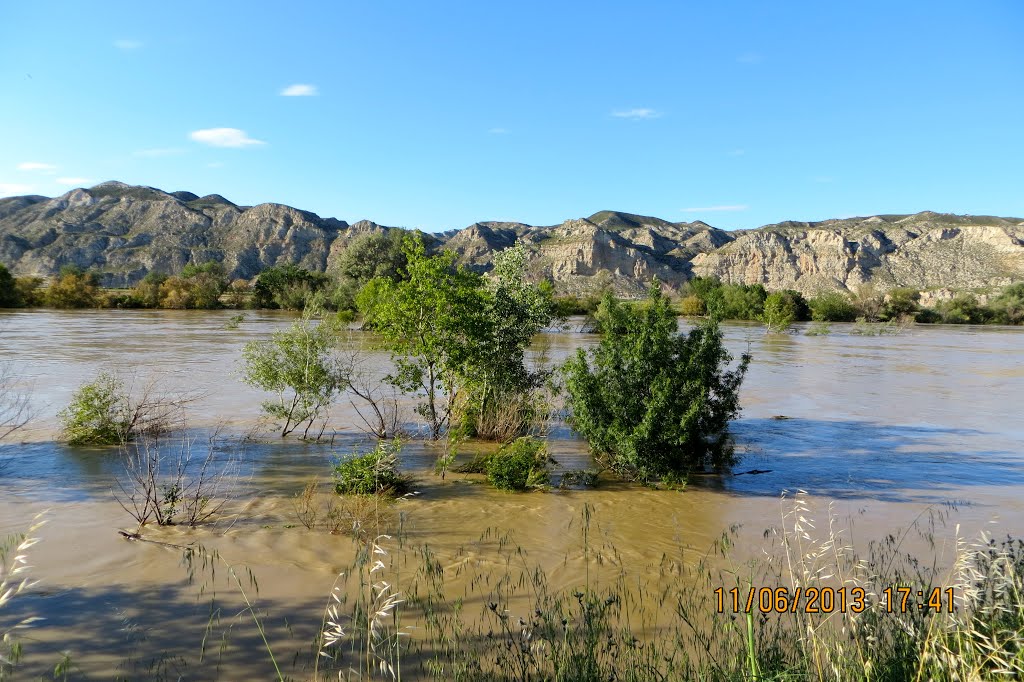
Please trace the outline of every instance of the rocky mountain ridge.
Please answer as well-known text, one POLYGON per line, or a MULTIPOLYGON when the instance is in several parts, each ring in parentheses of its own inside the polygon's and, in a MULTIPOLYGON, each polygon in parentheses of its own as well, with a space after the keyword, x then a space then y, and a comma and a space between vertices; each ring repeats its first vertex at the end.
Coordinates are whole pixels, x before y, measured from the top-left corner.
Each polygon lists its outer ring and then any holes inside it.
MULTIPOLYGON (((922 289, 964 289, 993 287, 1024 279, 1024 220, 1013 218, 924 213, 838 219, 811 223, 788 221, 751 230, 724 231, 701 222, 675 222, 610 210, 549 227, 512 222, 482 222, 432 236, 474 269, 487 271, 495 253, 520 241, 529 249, 532 276, 550 278, 560 291, 578 293, 608 282, 624 295, 638 295, 654 277, 674 289, 695 275, 714 275, 729 283, 763 283, 769 289, 794 288, 808 295, 831 289, 854 289, 869 281, 882 290, 901 285, 922 289)), ((106 286, 131 286, 152 270, 175 273, 187 264, 215 260, 222 262, 231 278, 251 279, 267 267, 291 262, 312 270, 328 271, 350 242, 361 234, 395 229, 364 220, 352 223, 273 203, 240 207, 216 193, 201 197, 186 191, 168 192, 110 181, 88 189, 75 189, 59 197, 25 196, 0 199, 0 262, 17 275, 51 276, 68 264, 99 271, 106 286)))

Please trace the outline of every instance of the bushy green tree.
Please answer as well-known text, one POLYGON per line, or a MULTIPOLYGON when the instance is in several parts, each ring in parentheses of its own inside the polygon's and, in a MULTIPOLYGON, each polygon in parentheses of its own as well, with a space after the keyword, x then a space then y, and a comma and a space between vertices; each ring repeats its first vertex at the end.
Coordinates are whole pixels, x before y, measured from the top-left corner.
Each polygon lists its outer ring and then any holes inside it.
POLYGON ((260 273, 253 288, 253 304, 260 308, 281 308, 295 310, 302 310, 313 295, 327 284, 329 278, 321 273, 316 273, 292 264, 270 267, 260 273))
POLYGON ((809 300, 812 320, 823 322, 853 322, 858 316, 858 311, 848 296, 837 291, 822 294, 809 300))
POLYGON ((0 308, 12 308, 21 307, 23 303, 20 293, 17 288, 15 279, 4 265, 0 263, 0 308))
MULTIPOLYGON (((354 310, 358 308, 357 295, 364 286, 373 279, 398 281, 406 277, 407 254, 403 246, 403 239, 408 233, 403 230, 394 229, 383 233, 370 233, 361 235, 353 240, 342 252, 330 272, 335 278, 335 282, 326 293, 326 297, 332 306, 339 310, 354 310)), ((412 233, 416 237, 422 240, 420 233, 412 233)))
MULTIPOLYGON (((262 402, 262 408, 266 414, 282 423, 281 437, 285 436, 304 424, 303 438, 308 437, 311 429, 317 421, 324 417, 335 395, 346 388, 348 381, 347 370, 336 354, 337 332, 328 322, 315 322, 310 315, 305 315, 286 329, 275 331, 270 340, 248 342, 243 349, 243 380, 249 385, 276 394, 276 399, 262 402)), ((327 424, 324 418, 318 438, 327 424)))
POLYGON ((407 261, 407 279, 398 280, 375 276, 360 293, 358 303, 365 320, 382 338, 391 351, 396 370, 388 379, 404 392, 420 394, 424 400, 416 409, 426 421, 432 438, 438 439, 448 427, 453 409, 468 387, 467 369, 488 332, 487 300, 480 275, 455 265, 455 255, 447 251, 428 256, 423 240, 417 236, 406 235, 404 245, 407 261))
POLYGON ((988 319, 988 311, 981 305, 973 294, 960 294, 949 300, 938 303, 935 310, 941 317, 941 322, 949 324, 984 324, 988 319))
POLYGON ((224 267, 214 260, 199 265, 193 264, 186 265, 179 275, 166 278, 159 286, 159 295, 160 307, 175 309, 214 309, 220 307, 220 297, 228 287, 224 267))
POLYGON ((763 311, 763 306, 768 294, 762 284, 726 284, 720 288, 720 298, 709 306, 709 310, 718 315, 723 319, 738 320, 758 320, 763 311))
POLYGON ((992 310, 992 321, 1001 324, 1010 324, 1015 325, 1024 324, 1024 282, 1018 282, 1007 287, 997 296, 991 300, 988 307, 992 310))
MULTIPOLYGON (((552 300, 539 287, 530 283, 526 276, 527 251, 521 243, 495 254, 493 268, 485 279, 483 296, 484 314, 479 334, 472 335, 477 344, 470 348, 466 376, 469 392, 466 403, 467 410, 487 424, 494 420, 487 419, 504 405, 522 403, 522 396, 535 388, 542 376, 528 371, 525 361, 525 352, 533 337, 552 321, 552 300)), ((491 436, 477 428, 476 435, 491 436)))
POLYGON ((625 477, 642 481, 676 477, 706 466, 724 466, 732 460, 727 437, 727 425, 739 412, 738 392, 750 359, 746 354, 734 369, 727 369, 732 358, 723 345, 717 319, 713 317, 687 334, 680 334, 669 303, 656 287, 652 287, 645 307, 626 307, 608 296, 602 303, 608 314, 601 343, 588 354, 582 349, 564 365, 573 428, 587 440, 596 456, 625 477))
POLYGON ((907 317, 913 318, 920 310, 919 301, 922 295, 916 289, 906 288, 894 288, 887 293, 881 315, 886 320, 897 320, 907 317))
POLYGON ((782 292, 774 292, 766 297, 760 319, 769 332, 785 332, 796 319, 796 307, 794 301, 782 292))
POLYGON ((63 439, 72 445, 110 445, 122 443, 129 439, 132 422, 132 410, 129 404, 129 396, 122 382, 112 374, 103 372, 96 379, 80 386, 73 394, 69 405, 58 414, 61 425, 63 439))

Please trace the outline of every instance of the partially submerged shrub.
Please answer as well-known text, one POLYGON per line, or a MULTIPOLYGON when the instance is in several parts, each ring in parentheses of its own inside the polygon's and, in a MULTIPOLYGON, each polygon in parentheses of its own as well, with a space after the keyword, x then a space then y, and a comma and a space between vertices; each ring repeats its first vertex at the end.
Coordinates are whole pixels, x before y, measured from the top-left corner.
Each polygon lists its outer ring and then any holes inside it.
POLYGON ((119 377, 109 372, 101 372, 95 380, 83 384, 75 391, 68 406, 58 414, 61 424, 62 439, 72 445, 113 445, 127 442, 139 434, 157 435, 183 423, 185 405, 197 399, 195 394, 166 395, 157 390, 156 381, 149 381, 135 396, 119 377))
POLYGON ((548 455, 544 442, 533 437, 522 437, 501 447, 496 453, 487 460, 486 471, 488 479, 492 485, 502 490, 519 491, 544 486, 549 482, 548 455))
POLYGON ((111 445, 124 442, 129 438, 130 424, 128 395, 121 380, 112 374, 102 371, 94 381, 81 385, 73 394, 70 404, 58 414, 62 428, 62 438, 72 445, 111 445))
POLYGON ((809 300, 809 304, 811 311, 812 320, 822 322, 853 322, 859 314, 857 308, 846 294, 837 291, 823 294, 809 300))
POLYGON ((411 479, 397 471, 397 456, 401 448, 400 440, 396 439, 392 441, 380 441, 372 452, 361 456, 354 456, 338 461, 334 467, 335 491, 340 495, 380 495, 397 497, 409 492, 411 479))
POLYGON ((722 344, 722 334, 714 317, 685 335, 677 331, 677 319, 659 290, 652 286, 648 306, 628 308, 607 297, 601 306, 607 312, 602 341, 589 355, 582 348, 565 366, 572 427, 587 440, 598 459, 624 476, 645 482, 660 479, 670 473, 684 476, 692 469, 723 466, 731 462, 731 448, 727 435, 728 424, 739 412, 738 392, 750 358, 745 354, 736 369, 727 369, 732 357, 722 344))

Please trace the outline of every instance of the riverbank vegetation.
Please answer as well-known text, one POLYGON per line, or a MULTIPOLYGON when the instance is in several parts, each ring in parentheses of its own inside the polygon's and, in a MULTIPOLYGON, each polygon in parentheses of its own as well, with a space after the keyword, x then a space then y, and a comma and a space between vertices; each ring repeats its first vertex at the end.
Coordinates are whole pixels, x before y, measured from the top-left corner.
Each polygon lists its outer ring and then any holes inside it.
MULTIPOLYGON (((349 321, 362 311, 358 297, 372 280, 395 282, 406 280, 408 266, 405 239, 411 237, 433 255, 429 234, 392 232, 360 235, 349 245, 329 272, 316 272, 291 263, 267 268, 251 280, 228 281, 222 264, 214 261, 187 265, 177 275, 151 271, 132 289, 102 289, 98 273, 67 265, 48 283, 40 277, 15 277, 0 263, 0 308, 47 307, 64 309, 87 308, 215 309, 219 308, 303 310, 308 307, 340 313, 349 321)), ((713 277, 693 277, 675 296, 674 310, 687 317, 715 314, 722 320, 761 321, 771 332, 785 331, 792 322, 853 322, 862 318, 868 323, 907 320, 919 323, 1024 325, 1024 282, 1017 282, 979 295, 973 292, 946 292, 926 306, 921 303, 924 291, 898 287, 883 291, 872 284, 864 284, 851 291, 824 291, 809 298, 792 289, 769 291, 761 284, 727 284, 713 277)), ((550 302, 550 314, 554 320, 574 315, 593 317, 606 293, 612 292, 611 278, 604 272, 595 275, 587 294, 556 294, 553 282, 541 280, 536 287, 550 302)))

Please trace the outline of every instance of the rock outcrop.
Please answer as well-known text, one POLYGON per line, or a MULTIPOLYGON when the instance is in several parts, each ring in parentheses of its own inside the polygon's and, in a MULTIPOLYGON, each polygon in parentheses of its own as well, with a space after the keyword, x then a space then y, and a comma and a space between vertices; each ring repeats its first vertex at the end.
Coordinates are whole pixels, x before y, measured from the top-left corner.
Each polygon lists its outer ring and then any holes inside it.
MULTIPOLYGON (((668 287, 677 288, 694 275, 715 276, 732 283, 763 283, 768 289, 793 288, 810 295, 826 289, 851 289, 870 281, 882 290, 897 286, 936 290, 992 287, 1024 279, 1024 223, 1020 219, 942 214, 886 215, 809 223, 787 222, 744 231, 722 231, 699 221, 674 223, 657 218, 603 210, 589 217, 541 227, 512 222, 483 222, 433 235, 435 241, 456 252, 465 265, 483 273, 491 268, 494 254, 520 241, 529 248, 531 277, 552 279, 560 291, 578 293, 609 282, 620 294, 639 295, 654 277, 668 287)), ((0 199, 0 261, 18 275, 52 276, 67 264, 97 271, 106 286, 131 286, 152 270, 174 273, 187 264, 215 260, 224 264, 230 278, 250 279, 267 267, 291 262, 316 271, 328 270, 348 245, 360 235, 397 229, 362 220, 351 224, 279 204, 239 206, 217 194, 200 197, 188 191, 169 192, 110 181, 88 189, 76 189, 56 198, 29 196, 0 199)))

